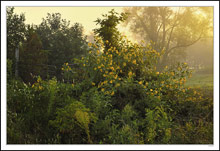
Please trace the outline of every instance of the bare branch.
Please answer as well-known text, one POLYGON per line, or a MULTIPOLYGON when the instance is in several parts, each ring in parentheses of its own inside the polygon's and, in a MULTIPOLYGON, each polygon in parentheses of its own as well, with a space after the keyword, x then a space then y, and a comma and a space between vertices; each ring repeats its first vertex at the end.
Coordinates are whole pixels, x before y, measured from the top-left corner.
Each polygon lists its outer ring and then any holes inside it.
POLYGON ((167 44, 166 49, 169 50, 169 47, 172 36, 174 28, 180 24, 177 24, 178 18, 177 17, 179 14, 179 9, 178 12, 175 13, 175 18, 176 18, 172 27, 171 26, 171 30, 167 44))
POLYGON ((162 23, 161 23, 157 31, 157 35, 158 35, 160 30, 162 26, 162 23))
POLYGON ((186 47, 190 46, 194 44, 202 38, 202 36, 201 36, 203 32, 203 30, 200 35, 197 39, 192 42, 188 44, 182 45, 178 45, 173 47, 166 52, 170 53, 173 49, 184 47, 186 47))

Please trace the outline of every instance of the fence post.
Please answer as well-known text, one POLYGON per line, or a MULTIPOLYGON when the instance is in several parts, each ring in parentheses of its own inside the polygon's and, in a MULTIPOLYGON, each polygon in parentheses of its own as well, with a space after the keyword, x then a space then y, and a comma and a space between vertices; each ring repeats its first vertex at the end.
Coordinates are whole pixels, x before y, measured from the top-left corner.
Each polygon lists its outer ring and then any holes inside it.
POLYGON ((18 46, 15 50, 15 77, 18 77, 18 69, 19 55, 19 48, 18 46))

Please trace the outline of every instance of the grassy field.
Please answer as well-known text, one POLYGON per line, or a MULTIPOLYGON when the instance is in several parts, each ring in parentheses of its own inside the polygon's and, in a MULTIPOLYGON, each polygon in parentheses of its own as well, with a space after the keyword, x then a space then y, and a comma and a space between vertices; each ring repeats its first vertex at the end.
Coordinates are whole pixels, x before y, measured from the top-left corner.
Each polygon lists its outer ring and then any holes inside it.
POLYGON ((204 74, 198 73, 194 73, 190 79, 188 79, 185 85, 185 86, 190 87, 203 87, 212 88, 213 86, 213 74, 208 73, 204 74))

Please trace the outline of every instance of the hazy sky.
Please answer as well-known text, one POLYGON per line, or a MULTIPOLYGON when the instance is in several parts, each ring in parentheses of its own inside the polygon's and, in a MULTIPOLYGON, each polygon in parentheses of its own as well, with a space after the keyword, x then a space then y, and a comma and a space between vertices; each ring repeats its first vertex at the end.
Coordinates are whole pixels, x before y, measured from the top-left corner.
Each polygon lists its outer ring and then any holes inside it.
MULTIPOLYGON (((103 17, 100 15, 108 13, 111 9, 115 9, 116 12, 120 13, 123 11, 123 7, 15 7, 15 13, 19 14, 21 13, 25 13, 26 23, 28 24, 32 24, 32 23, 36 25, 41 23, 42 22, 42 18, 46 18, 48 12, 49 13, 60 13, 62 18, 65 19, 70 20, 70 23, 73 24, 77 22, 82 24, 84 28, 85 34, 89 34, 91 30, 97 27, 95 22, 94 22, 99 16, 99 18, 103 17)), ((128 34, 128 30, 123 28, 121 28, 119 29, 123 32, 127 32, 125 33, 128 34)))

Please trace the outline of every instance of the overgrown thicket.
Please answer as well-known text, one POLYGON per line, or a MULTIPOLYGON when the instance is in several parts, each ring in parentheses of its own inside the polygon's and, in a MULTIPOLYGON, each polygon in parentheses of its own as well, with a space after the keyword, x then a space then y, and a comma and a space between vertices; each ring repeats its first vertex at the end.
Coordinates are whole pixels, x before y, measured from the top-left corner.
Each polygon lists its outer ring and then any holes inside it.
POLYGON ((49 80, 42 80, 40 76, 36 76, 34 84, 26 83, 13 79, 10 72, 12 63, 8 60, 7 85, 7 143, 12 144, 101 144, 186 144, 190 143, 197 144, 213 144, 213 101, 212 96, 203 95, 203 91, 199 89, 186 88, 184 84, 187 78, 191 73, 186 63, 180 63, 170 67, 165 66, 163 70, 159 72, 156 70, 157 60, 164 54, 153 49, 153 43, 139 45, 129 41, 119 33, 116 27, 118 23, 123 22, 126 18, 126 14, 118 14, 112 10, 108 15, 103 15, 104 19, 98 19, 97 24, 101 26, 95 30, 97 36, 94 43, 89 43, 89 53, 83 57, 73 59, 76 66, 71 67, 67 61, 61 68, 63 80, 59 80, 55 77, 49 80))

